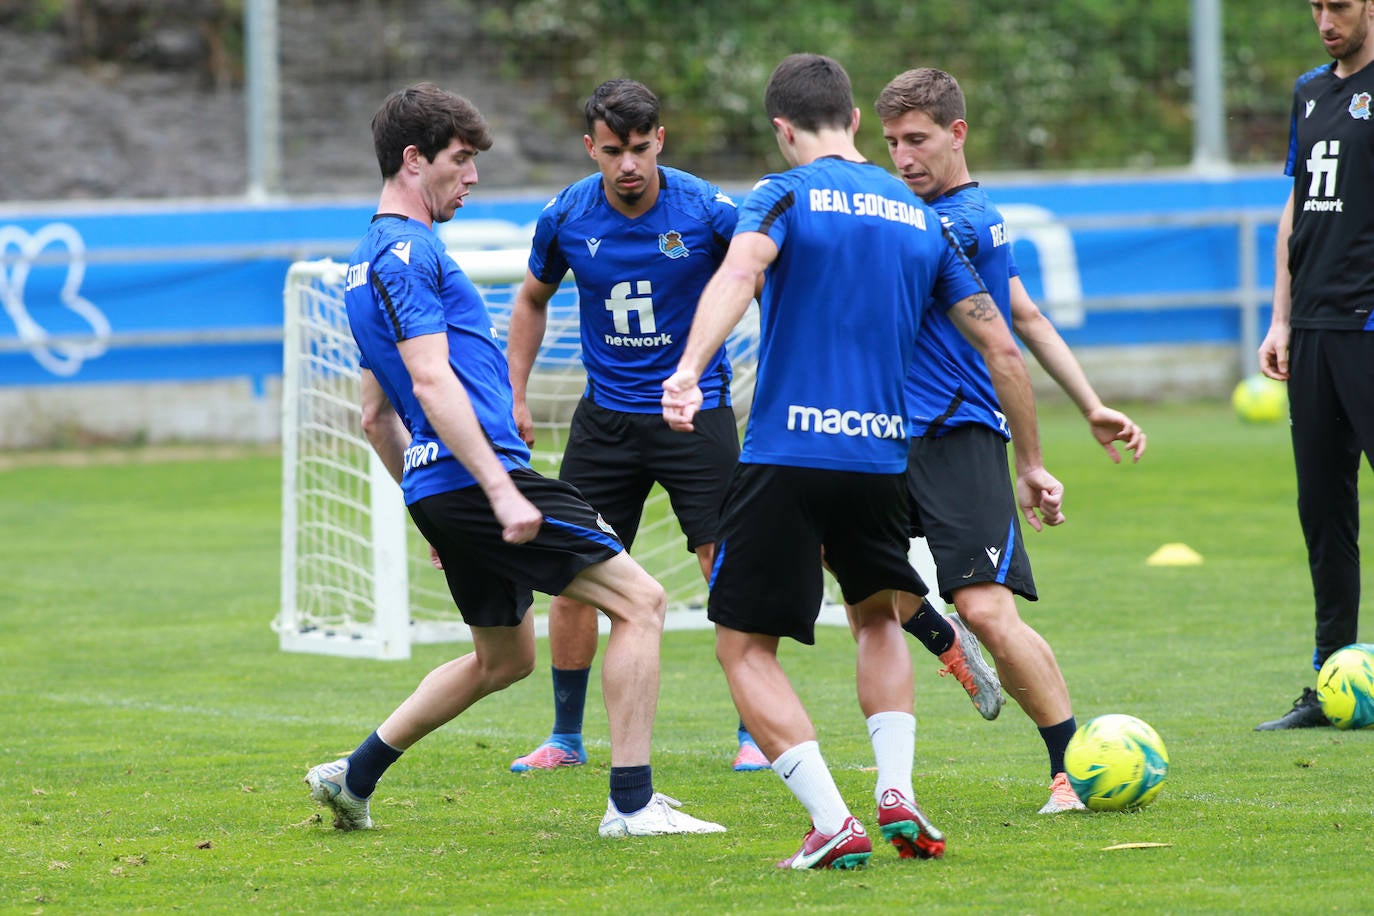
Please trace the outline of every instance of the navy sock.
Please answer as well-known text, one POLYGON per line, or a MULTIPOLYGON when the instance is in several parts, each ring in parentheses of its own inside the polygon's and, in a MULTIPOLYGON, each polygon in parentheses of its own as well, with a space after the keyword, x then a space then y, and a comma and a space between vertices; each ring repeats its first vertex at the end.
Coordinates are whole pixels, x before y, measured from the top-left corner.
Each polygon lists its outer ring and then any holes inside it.
POLYGON ((345 779, 348 790, 359 798, 369 798, 375 790, 376 783, 388 768, 401 756, 403 752, 388 745, 374 732, 347 757, 349 766, 345 779))
POLYGON ((638 811, 647 805, 653 795, 651 766, 646 764, 641 766, 621 767, 612 767, 610 771, 610 799, 621 814, 631 814, 638 811))
POLYGON ((590 668, 576 669, 562 669, 551 667, 555 709, 555 719, 552 732, 556 735, 581 736, 590 668))
POLYGON ((934 655, 939 656, 951 648, 955 640, 955 632, 952 625, 930 602, 922 598, 921 605, 913 616, 903 624, 903 629, 915 637, 934 655))
POLYGON ((1076 731, 1076 720, 1072 716, 1066 720, 1055 725, 1039 728, 1040 733, 1049 754, 1051 780, 1057 774, 1065 771, 1065 751, 1068 743, 1076 731))

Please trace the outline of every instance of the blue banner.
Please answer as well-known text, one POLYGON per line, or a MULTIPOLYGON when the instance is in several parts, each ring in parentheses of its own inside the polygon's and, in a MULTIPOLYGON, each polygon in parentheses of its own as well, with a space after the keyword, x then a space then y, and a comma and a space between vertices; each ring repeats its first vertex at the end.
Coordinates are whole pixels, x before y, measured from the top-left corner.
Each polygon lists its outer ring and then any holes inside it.
MULTIPOLYGON (((66 204, 26 211, 0 208, 0 386, 249 378, 259 381, 281 372, 282 289, 287 268, 294 259, 346 256, 372 216, 373 203, 369 201, 325 204, 168 203, 81 208, 66 204)), ((1234 178, 1062 179, 1041 183, 985 182, 1007 215, 1023 280, 1073 346, 1239 342, 1241 292, 1272 285, 1275 222, 1290 182, 1279 175, 1234 178)), ((463 235, 467 244, 503 247, 526 239, 548 196, 479 196, 443 232, 463 235)))

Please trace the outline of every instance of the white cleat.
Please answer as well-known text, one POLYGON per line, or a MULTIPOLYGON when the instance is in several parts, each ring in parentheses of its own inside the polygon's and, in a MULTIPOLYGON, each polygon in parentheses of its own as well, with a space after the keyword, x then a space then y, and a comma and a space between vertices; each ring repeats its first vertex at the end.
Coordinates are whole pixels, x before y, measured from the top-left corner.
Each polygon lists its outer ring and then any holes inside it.
POLYGON ((334 815, 334 825, 336 829, 348 831, 372 828, 373 824, 370 817, 369 800, 358 798, 347 789, 346 778, 348 763, 347 758, 311 767, 304 780, 309 785, 311 798, 330 809, 334 815))
POLYGON ((655 793, 645 807, 631 814, 622 814, 608 798, 607 811, 599 826, 599 835, 604 837, 647 836, 675 834, 705 834, 726 832, 726 828, 719 824, 698 819, 675 809, 681 808, 681 802, 660 793, 655 793))

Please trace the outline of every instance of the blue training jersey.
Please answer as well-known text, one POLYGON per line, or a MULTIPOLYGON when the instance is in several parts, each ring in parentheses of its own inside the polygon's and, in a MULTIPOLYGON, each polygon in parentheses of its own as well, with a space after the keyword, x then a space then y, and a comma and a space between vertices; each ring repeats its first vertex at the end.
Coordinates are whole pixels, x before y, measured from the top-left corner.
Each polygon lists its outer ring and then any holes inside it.
MULTIPOLYGON (((948 300, 943 308, 931 308, 917 338, 916 357, 906 378, 911 436, 939 436, 956 427, 972 424, 987 425, 1009 440, 1011 434, 1000 408, 986 363, 976 349, 948 317, 948 300)), ((955 236, 976 268, 999 310, 1010 326, 1010 278, 1018 275, 1003 217, 976 182, 955 188, 930 203, 948 230, 955 236)))
POLYGON ((908 450, 903 382, 913 357, 922 316, 931 298, 953 302, 983 290, 980 280, 963 254, 944 237, 937 215, 895 178, 877 165, 827 157, 761 180, 742 205, 736 232, 764 232, 778 245, 778 256, 767 272, 760 308, 760 352, 756 388, 740 462, 894 474, 905 470, 908 450))
MULTIPOLYGON (((733 201, 715 186, 681 170, 659 168, 660 195, 651 209, 631 220, 608 204, 599 172, 570 185, 548 203, 538 219, 528 264, 534 278, 556 285, 570 268, 574 274, 579 297, 582 359, 588 378, 586 396, 602 407, 623 412, 660 413, 663 381, 675 371, 687 338, 701 292, 723 258, 738 215, 733 201)), ((729 406, 731 369, 723 346, 711 359, 700 381, 706 407, 729 406)))
POLYGON ((474 485, 475 479, 436 434, 413 392, 411 379, 397 348, 397 342, 426 334, 447 334, 450 365, 467 393, 485 435, 506 469, 529 466, 529 453, 515 427, 508 365, 481 295, 429 227, 400 215, 378 214, 351 256, 344 299, 352 333, 360 351, 362 368, 371 370, 412 436, 406 455, 402 487, 407 505, 425 497, 474 485))

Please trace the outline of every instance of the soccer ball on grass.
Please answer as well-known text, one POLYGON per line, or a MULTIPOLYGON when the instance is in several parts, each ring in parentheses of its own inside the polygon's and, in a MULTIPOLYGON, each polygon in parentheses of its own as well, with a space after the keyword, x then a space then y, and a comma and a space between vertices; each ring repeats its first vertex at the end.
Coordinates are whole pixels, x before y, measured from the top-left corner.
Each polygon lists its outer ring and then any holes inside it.
POLYGON ((1270 378, 1262 374, 1255 374, 1242 379, 1234 390, 1232 397, 1232 405, 1238 416, 1244 421, 1252 423, 1268 423, 1280 421, 1287 416, 1288 402, 1286 385, 1282 382, 1270 378))
POLYGON ((1075 792, 1090 810, 1113 811, 1140 808, 1150 804, 1159 794, 1169 769, 1168 754, 1163 742, 1152 727, 1136 717, 1123 714, 1097 716, 1078 729, 1067 746, 1065 761, 1068 778, 1075 792))
POLYGON ((1333 653, 1323 664, 1317 679, 1319 701, 1325 715, 1338 729, 1362 729, 1374 726, 1374 644, 1352 644, 1333 653))

